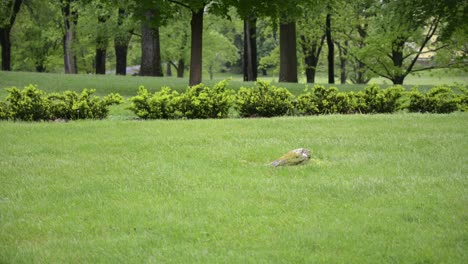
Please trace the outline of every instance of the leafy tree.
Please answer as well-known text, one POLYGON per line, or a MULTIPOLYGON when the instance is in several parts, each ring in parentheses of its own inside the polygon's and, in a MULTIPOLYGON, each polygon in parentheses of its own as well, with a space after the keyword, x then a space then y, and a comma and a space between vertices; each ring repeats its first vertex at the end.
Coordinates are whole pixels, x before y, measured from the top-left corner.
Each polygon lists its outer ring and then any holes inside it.
POLYGON ((314 83, 315 79, 316 71, 325 38, 325 27, 324 23, 325 19, 324 5, 323 5, 306 6, 302 15, 297 21, 299 30, 299 43, 302 49, 304 60, 304 65, 307 83, 314 83))
POLYGON ((118 8, 117 17, 117 21, 114 33, 114 47, 116 59, 116 75, 126 75, 128 48, 134 29, 133 21, 129 18, 132 14, 130 12, 128 7, 123 4, 119 4, 117 8, 118 8))
POLYGON ((204 36, 203 45, 210 48, 205 49, 203 56, 204 65, 208 70, 209 75, 211 81, 213 79, 214 72, 219 70, 224 63, 228 62, 232 62, 236 60, 238 56, 238 51, 236 47, 223 35, 215 31, 210 30, 204 36))
POLYGON ((23 1, 21 0, 2 0, 0 4, 0 45, 2 49, 2 65, 1 69, 7 71, 11 71, 11 48, 10 33, 16 19, 16 17, 20 9, 21 5, 23 1))
MULTIPOLYGON (((351 54, 368 67, 374 73, 390 80, 395 84, 403 84, 405 77, 412 73, 430 69, 454 66, 458 59, 467 53, 459 55, 459 47, 455 47, 450 40, 456 35, 454 29, 458 27, 466 29, 466 23, 463 19, 467 12, 467 2, 462 0, 454 0, 442 1, 430 0, 426 1, 420 0, 384 0, 375 3, 379 11, 371 22, 367 39, 368 45, 361 50, 353 49, 351 54), (418 60, 425 54, 434 56, 428 65, 418 65, 418 60), (449 58, 441 59, 445 53, 449 58)), ((464 60, 458 60, 465 64, 464 60)))
POLYGON ((27 1, 21 10, 18 14, 15 26, 12 30, 11 35, 13 53, 12 54, 12 70, 46 72, 63 70, 62 62, 63 58, 61 51, 61 38, 62 34, 61 29, 62 20, 60 16, 60 12, 55 3, 43 0, 27 1))
POLYGON ((190 30, 187 26, 190 21, 191 13, 185 9, 176 9, 174 17, 169 20, 168 23, 161 28, 161 43, 163 44, 162 55, 165 61, 176 69, 178 78, 183 78, 187 61, 189 61, 190 44, 189 42, 190 30))

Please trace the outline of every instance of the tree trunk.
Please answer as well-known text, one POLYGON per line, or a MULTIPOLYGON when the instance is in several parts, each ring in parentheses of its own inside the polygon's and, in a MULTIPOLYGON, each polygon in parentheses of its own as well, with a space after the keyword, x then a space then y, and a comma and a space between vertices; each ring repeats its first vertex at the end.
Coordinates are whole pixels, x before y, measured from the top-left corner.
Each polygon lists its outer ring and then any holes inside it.
MULTIPOLYGON (((114 46, 116 57, 116 74, 119 75, 126 75, 126 74, 128 47, 131 37, 132 30, 128 31, 124 29, 118 29, 122 31, 115 35, 114 42, 114 46)), ((118 13, 118 27, 121 28, 123 24, 126 13, 125 9, 119 8, 118 13)))
POLYGON ((395 76, 391 79, 394 85, 403 85, 404 80, 406 76, 402 75, 397 75, 399 76, 395 76))
POLYGON ((347 67, 346 69, 347 63, 347 55, 348 41, 344 41, 344 48, 340 45, 338 44, 339 55, 340 61, 340 83, 342 84, 346 84, 347 78, 347 67))
POLYGON ((327 56, 328 62, 328 82, 329 84, 333 84, 335 83, 334 76, 334 45, 331 34, 331 14, 327 14, 326 19, 326 37, 328 49, 328 58, 327 56))
POLYGON ((127 45, 123 45, 115 44, 114 49, 115 49, 116 59, 116 74, 119 75, 126 75, 127 59, 128 47, 127 45))
MULTIPOLYGON (((96 74, 105 74, 106 72, 106 55, 108 43, 108 40, 105 31, 105 29, 103 29, 105 22, 108 20, 109 16, 107 15, 99 15, 98 18, 97 34, 96 41, 96 47, 95 64, 96 68, 95 70, 96 74)), ((103 8, 100 6, 99 4, 99 8, 103 8)))
POLYGON ((291 82, 298 83, 297 72, 297 66, 296 43, 296 33, 295 22, 289 22, 285 23, 280 23, 280 67, 279 82, 291 82))
POLYGON ((169 77, 172 76, 172 67, 171 62, 167 62, 166 75, 167 76, 169 77))
POLYGON ((97 48, 96 51, 95 59, 96 69, 95 73, 98 74, 105 74, 106 72, 106 51, 108 50, 101 48, 97 48))
POLYGON ((320 42, 316 41, 314 41, 309 47, 306 37, 303 35, 301 35, 301 39, 302 41, 301 43, 304 56, 305 70, 306 75, 307 83, 315 83, 315 80, 316 70, 319 60, 319 58, 325 37, 324 35, 321 39, 320 42))
POLYGON ((154 10, 150 10, 145 13, 146 21, 142 21, 142 41, 141 46, 142 50, 142 54, 140 71, 140 75, 145 76, 163 76, 161 62, 160 46, 159 29, 157 26, 152 26, 151 22, 157 14, 154 10))
POLYGON ((257 56, 256 33, 256 24, 257 18, 244 19, 244 46, 243 67, 244 81, 257 81, 257 56))
POLYGON ((11 49, 10 32, 11 28, 0 28, 0 43, 2 50, 2 61, 1 70, 6 71, 11 71, 11 49))
POLYGON ((184 59, 179 59, 178 63, 177 72, 177 77, 179 78, 183 78, 184 76, 185 67, 185 63, 184 59))
POLYGON ((21 0, 16 0, 12 1, 7 1, 6 5, 2 0, 2 9, 7 10, 11 10, 11 14, 8 20, 2 21, 8 23, 4 25, 0 22, 0 45, 2 49, 2 61, 1 70, 7 71, 11 71, 11 44, 10 33, 16 19, 16 16, 20 9, 21 5, 23 1, 21 0))
POLYGON ((403 84, 404 78, 407 76, 402 73, 403 69, 403 63, 404 59, 403 50, 406 40, 402 37, 397 37, 392 43, 392 51, 391 58, 392 56, 393 66, 397 69, 393 75, 391 81, 392 79, 393 84, 403 84))
POLYGON ((74 29, 72 30, 67 30, 63 39, 64 61, 64 69, 66 74, 77 74, 77 68, 76 57, 75 52, 73 48, 73 43, 75 38, 75 34, 74 29))
POLYGON ((66 1, 62 1, 62 14, 64 19, 65 33, 63 37, 64 64, 64 69, 66 74, 75 74, 78 72, 77 69, 76 55, 73 46, 76 36, 75 30, 78 20, 78 15, 76 11, 71 9, 71 3, 75 0, 70 0, 66 1))
POLYGON ((196 11, 192 11, 191 28, 192 35, 191 38, 191 54, 190 69, 189 86, 193 86, 201 83, 202 79, 202 45, 203 23, 203 15, 204 9, 202 8, 196 11))

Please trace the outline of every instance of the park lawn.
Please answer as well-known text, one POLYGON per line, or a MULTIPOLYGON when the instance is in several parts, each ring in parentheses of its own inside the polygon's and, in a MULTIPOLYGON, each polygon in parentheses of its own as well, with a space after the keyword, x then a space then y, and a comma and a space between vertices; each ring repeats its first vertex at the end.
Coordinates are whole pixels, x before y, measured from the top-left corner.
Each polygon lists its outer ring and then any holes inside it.
MULTIPOLYGON (((20 88, 33 84, 38 88, 47 92, 61 92, 68 90, 79 92, 85 88, 92 89, 96 89, 96 94, 102 96, 115 92, 120 94, 125 97, 130 97, 136 95, 139 86, 145 86, 150 92, 160 91, 161 87, 167 86, 180 92, 185 91, 188 85, 188 78, 164 77, 121 76, 111 75, 91 75, 81 74, 75 75, 51 73, 17 72, 10 72, 0 71, 0 97, 2 101, 7 93, 4 89, 13 86, 20 88)), ((451 85, 455 84, 468 85, 468 78, 463 70, 453 69, 447 72, 440 70, 436 70, 429 72, 425 72, 418 75, 411 75, 407 77, 404 87, 407 89, 417 86, 426 91, 435 85, 440 85, 444 84, 451 85)), ((250 87, 255 84, 252 82, 242 82, 242 75, 226 73, 219 73, 212 81, 207 78, 203 79, 203 83, 211 87, 216 83, 225 79, 230 79, 228 88, 236 90, 243 86, 250 87)), ((296 95, 302 93, 306 86, 313 86, 313 84, 305 84, 305 79, 301 77, 299 83, 277 83, 277 76, 259 76, 259 80, 270 82, 277 86, 286 88, 296 95)), ((332 86, 336 87, 341 91, 359 91, 364 89, 365 85, 346 84, 327 84, 326 73, 320 73, 317 77, 317 83, 327 87, 332 86)), ((374 83, 384 87, 391 85, 391 82, 382 78, 375 78, 369 83, 374 83)))
POLYGON ((415 114, 331 116, 248 119, 155 121, 116 120, 30 123, 0 121, 0 263, 276 263, 468 263, 468 113, 456 113, 448 115, 431 115, 415 114), (288 151, 299 147, 311 148, 313 155, 309 164, 296 167, 272 168, 268 163, 288 151))

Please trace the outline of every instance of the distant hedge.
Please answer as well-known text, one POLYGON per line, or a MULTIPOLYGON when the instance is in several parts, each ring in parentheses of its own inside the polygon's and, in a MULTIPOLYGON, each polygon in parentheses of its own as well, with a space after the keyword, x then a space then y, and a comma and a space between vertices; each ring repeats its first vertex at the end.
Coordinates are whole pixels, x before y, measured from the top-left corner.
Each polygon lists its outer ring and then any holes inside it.
MULTIPOLYGON (((300 95, 296 96, 284 88, 274 86, 269 83, 260 81, 250 88, 241 87, 237 92, 226 88, 229 81, 223 80, 211 88, 202 84, 187 88, 185 92, 181 93, 164 86, 159 92, 151 93, 143 86, 139 87, 137 95, 129 99, 130 103, 129 109, 138 117, 144 119, 192 119, 225 118, 233 114, 242 117, 267 117, 291 115, 297 116, 331 114, 354 114, 393 113, 399 111, 430 113, 448 113, 468 110, 468 90, 463 86, 437 86, 426 92, 422 92, 415 88, 409 91, 400 86, 394 86, 383 89, 374 84, 366 87, 363 91, 355 92, 341 92, 335 87, 327 88, 321 85, 306 88, 300 95)), ((86 119, 102 119, 108 116, 109 106, 123 103, 123 98, 118 94, 112 93, 102 98, 93 95, 96 91, 85 89, 79 94, 72 91, 47 94, 33 85, 30 85, 21 90, 15 87, 7 89, 8 94, 5 100, 0 102, 0 119, 34 121, 63 119, 67 120, 86 119)))

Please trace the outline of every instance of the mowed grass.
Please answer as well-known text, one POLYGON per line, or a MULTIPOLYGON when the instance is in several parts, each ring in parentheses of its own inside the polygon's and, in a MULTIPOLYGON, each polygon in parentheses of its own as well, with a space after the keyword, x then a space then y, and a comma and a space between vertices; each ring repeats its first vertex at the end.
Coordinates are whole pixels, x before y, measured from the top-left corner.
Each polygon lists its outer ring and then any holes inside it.
MULTIPOLYGON (((37 85, 38 88, 47 92, 61 92, 66 90, 70 90, 80 92, 85 88, 92 89, 96 89, 96 94, 102 96, 114 92, 120 93, 122 96, 127 97, 135 96, 140 85, 145 86, 150 92, 160 91, 161 87, 167 86, 180 92, 185 91, 188 85, 188 78, 164 77, 119 76, 113 75, 87 75, 83 74, 73 75, 46 73, 22 72, 8 72, 0 71, 0 98, 3 98, 8 93, 3 89, 14 86, 22 88, 30 84, 37 85)), ((418 75, 411 75, 406 78, 405 83, 405 88, 409 89, 415 86, 422 88, 422 90, 427 90, 436 85, 440 85, 445 84, 450 85, 457 84, 468 85, 468 78, 465 70, 459 70, 453 69, 449 71, 437 70, 430 72, 424 72, 418 75)), ((243 82, 241 75, 226 73, 220 73, 215 75, 215 79, 204 78, 203 83, 211 87, 218 82, 225 79, 232 79, 229 83, 228 88, 236 90, 243 86, 250 87, 255 84, 252 82, 243 82)), ((303 76, 300 76, 300 83, 277 83, 279 77, 275 76, 259 76, 259 80, 270 82, 277 86, 286 88, 296 95, 302 93, 306 86, 312 87, 314 84, 306 84, 303 76)), ((327 84, 326 73, 319 72, 317 78, 317 83, 326 86, 333 86, 337 87, 342 91, 360 91, 367 85, 343 84, 339 84, 339 79, 336 77, 336 84, 327 84)), ((373 78, 370 83, 375 83, 383 87, 391 86, 391 82, 382 78, 373 78)))
POLYGON ((66 123, 40 123, 0 122, 0 263, 443 263, 468 263, 468 116, 465 112, 448 115, 424 115, 418 114, 327 116, 293 118, 157 121, 78 121, 66 123), (309 164, 296 167, 271 168, 268 163, 288 151, 299 147, 311 148, 313 156, 309 164))

